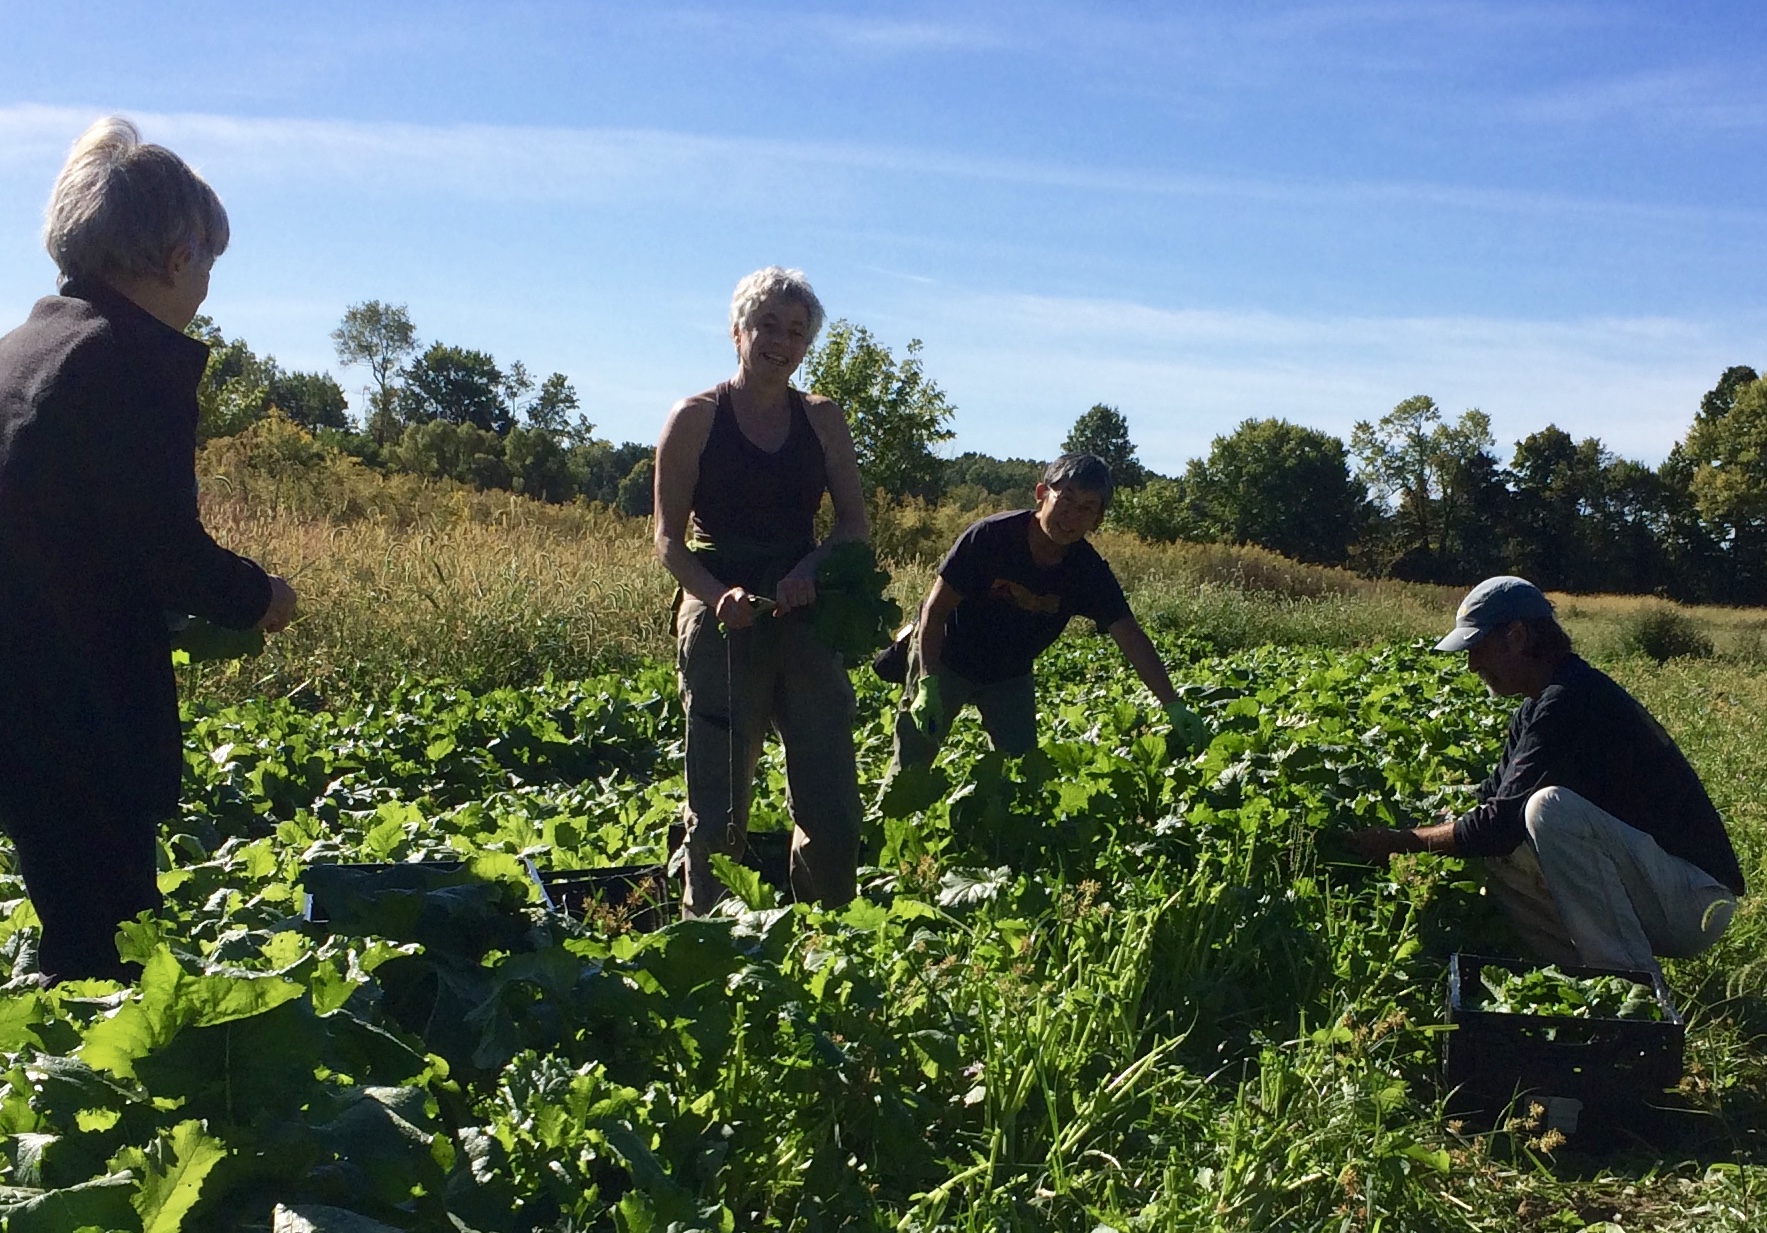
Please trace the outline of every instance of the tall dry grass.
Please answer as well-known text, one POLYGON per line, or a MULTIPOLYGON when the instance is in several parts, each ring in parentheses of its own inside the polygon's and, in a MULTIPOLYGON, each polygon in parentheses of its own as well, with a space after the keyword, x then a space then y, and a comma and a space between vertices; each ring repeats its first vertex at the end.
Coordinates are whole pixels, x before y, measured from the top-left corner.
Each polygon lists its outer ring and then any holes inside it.
POLYGON ((501 507, 476 500, 407 524, 371 518, 339 523, 279 508, 260 509, 240 500, 206 500, 204 519, 219 540, 291 578, 301 598, 299 619, 255 660, 188 669, 187 685, 208 697, 231 697, 250 692, 303 693, 319 698, 380 692, 403 676, 443 679, 477 689, 530 682, 545 675, 576 676, 669 653, 669 606, 674 584, 653 561, 647 524, 593 506, 561 511, 504 493, 501 507))
MULTIPOLYGON (((548 505, 511 494, 376 472, 317 443, 286 421, 272 419, 207 447, 199 460, 206 521, 219 540, 291 577, 302 597, 300 619, 256 660, 186 670, 185 687, 217 700, 268 691, 316 698, 379 693, 406 675, 481 687, 531 682, 547 673, 570 677, 671 654, 669 606, 674 584, 651 557, 649 524, 596 505, 548 505)), ((1093 540, 1117 573, 1145 625, 1187 635, 1221 652, 1266 643, 1348 646, 1438 634, 1450 623, 1461 589, 1369 580, 1344 570, 1301 564, 1259 548, 1211 544, 1149 544, 1121 532, 1103 531, 1093 540)), ((874 508, 874 543, 894 575, 892 594, 908 610, 920 601, 949 543, 984 510, 885 501, 874 508)), ((1597 655, 1618 655, 1624 625, 1649 598, 1557 596, 1572 635, 1597 655)), ((1721 609, 1687 609, 1721 654, 1763 663, 1764 613, 1721 609)))
MULTIPOLYGON (((341 516, 314 509, 308 500, 277 500, 261 485, 206 485, 203 518, 218 540, 290 577, 301 596, 300 618, 256 660, 187 669, 186 689, 217 700, 259 693, 298 693, 315 699, 380 693, 403 676, 441 679, 478 689, 530 682, 548 673, 568 677, 673 654, 669 628, 673 583, 652 557, 649 524, 595 505, 550 506, 512 495, 400 482, 390 486, 382 511, 341 516)), ((1221 651, 1273 641, 1347 645, 1429 633, 1441 625, 1453 601, 1427 588, 1368 583, 1344 572, 1297 565, 1260 550, 1204 545, 1146 545, 1127 536, 1106 533, 1099 539, 1145 624, 1186 633, 1221 651)), ((907 552, 886 562, 894 576, 891 593, 908 610, 925 594, 948 538, 936 552, 907 552)), ((916 511, 923 538, 960 532, 916 511)), ((888 510, 879 519, 880 541, 905 547, 888 510)))
POLYGON ((1709 653, 1719 659, 1757 667, 1767 666, 1767 612, 1761 609, 1679 605, 1652 596, 1596 595, 1551 594, 1561 619, 1580 647, 1587 647, 1591 653, 1608 659, 1639 653, 1634 629, 1642 621, 1669 615, 1696 631, 1712 644, 1709 653))

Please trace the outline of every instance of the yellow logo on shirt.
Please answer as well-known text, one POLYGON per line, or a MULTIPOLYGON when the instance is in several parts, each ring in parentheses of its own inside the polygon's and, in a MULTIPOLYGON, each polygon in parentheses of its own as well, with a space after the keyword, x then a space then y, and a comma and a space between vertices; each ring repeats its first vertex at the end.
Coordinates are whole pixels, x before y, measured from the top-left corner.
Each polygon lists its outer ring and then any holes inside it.
POLYGON ((990 594, 997 599, 1008 600, 1021 609, 1029 612, 1052 615, 1058 615, 1060 611, 1060 597, 1056 595, 1039 595, 1020 584, 1007 579, 997 578, 990 587, 990 594))

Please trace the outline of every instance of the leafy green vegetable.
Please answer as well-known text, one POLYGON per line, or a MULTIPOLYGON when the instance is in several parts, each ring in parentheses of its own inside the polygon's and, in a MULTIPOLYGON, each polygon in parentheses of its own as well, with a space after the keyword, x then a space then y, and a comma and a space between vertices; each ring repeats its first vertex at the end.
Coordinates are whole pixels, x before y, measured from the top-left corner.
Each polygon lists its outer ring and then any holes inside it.
POLYGON ((816 571, 817 598, 808 615, 814 637, 841 654, 851 663, 889 643, 902 618, 901 607, 884 595, 891 576, 878 565, 872 546, 862 541, 844 541, 833 546, 816 571))
POLYGON ((155 1142, 145 1150, 131 1149, 120 1158, 142 1177, 141 1188, 132 1201, 141 1218, 144 1233, 173 1233, 182 1228, 185 1215, 195 1206, 206 1178, 227 1155, 226 1148, 219 1140, 205 1133, 199 1121, 186 1120, 173 1127, 170 1135, 155 1142))
POLYGON ((1489 966, 1479 970, 1483 995, 1472 1008, 1495 1012, 1588 1018, 1607 1018, 1661 1020, 1662 1012, 1652 987, 1615 975, 1580 978, 1563 973, 1555 964, 1519 973, 1489 966))
POLYGON ((744 865, 724 854, 714 853, 709 860, 716 877, 751 910, 761 910, 776 907, 778 902, 777 892, 763 881, 759 872, 744 865))
POLYGON ((255 627, 243 630, 237 630, 217 625, 202 618, 192 616, 182 628, 172 631, 172 648, 185 654, 189 663, 246 658, 262 654, 265 646, 264 630, 255 627))
MULTIPOLYGON (((1206 751, 1176 765, 1114 646, 1074 637, 1040 660, 1043 743, 1022 759, 993 753, 979 724, 958 722, 935 767, 901 779, 870 814, 859 898, 835 911, 784 905, 744 867, 720 866, 736 894, 720 913, 643 932, 612 916, 550 916, 534 903, 523 859, 551 872, 661 863, 682 802, 682 721, 669 665, 490 694, 416 682, 369 704, 310 711, 286 699, 224 709, 188 705, 183 813, 161 835, 163 913, 123 927, 126 954, 147 967, 133 989, 98 981, 0 990, 0 1215, 15 1229, 262 1230, 276 1206, 389 1228, 515 1233, 576 1229, 1338 1228, 1349 1183, 1383 1228, 1508 1227, 1515 1205, 1468 1223, 1442 1196, 1484 1201, 1436 1120, 1435 967, 1485 906, 1448 857, 1403 861, 1382 874, 1324 858, 1322 836, 1462 803, 1501 739, 1506 711, 1456 665, 1409 647, 1330 655, 1273 648, 1186 664, 1184 700, 1217 734, 1206 751)), ((889 755, 894 690, 856 673, 861 782, 875 785, 889 755)), ((10 865, 0 862, 0 957, 28 972, 38 922, 10 865)), ((753 825, 782 828, 790 773, 776 745, 761 754, 753 825)))

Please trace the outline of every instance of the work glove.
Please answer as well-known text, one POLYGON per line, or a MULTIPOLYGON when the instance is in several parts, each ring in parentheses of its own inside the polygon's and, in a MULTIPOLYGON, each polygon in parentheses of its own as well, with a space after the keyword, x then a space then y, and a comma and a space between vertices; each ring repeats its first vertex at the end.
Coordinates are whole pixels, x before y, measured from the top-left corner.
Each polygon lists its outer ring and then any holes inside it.
POLYGON ((1168 742, 1171 753, 1175 756, 1186 756, 1199 752, 1208 745, 1212 738, 1204 721, 1195 713, 1178 701, 1165 704, 1164 711, 1171 725, 1172 732, 1168 742))
POLYGON ((909 713, 917 727, 929 735, 934 735, 943 728, 945 716, 939 680, 936 676, 928 675, 919 680, 916 695, 909 708, 909 713))

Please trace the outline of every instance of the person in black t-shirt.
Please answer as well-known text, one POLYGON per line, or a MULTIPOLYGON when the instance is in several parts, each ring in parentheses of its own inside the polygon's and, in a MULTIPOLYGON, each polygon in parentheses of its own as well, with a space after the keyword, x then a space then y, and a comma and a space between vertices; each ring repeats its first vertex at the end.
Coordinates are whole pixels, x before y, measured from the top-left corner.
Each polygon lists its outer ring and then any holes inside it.
POLYGON ((1174 745, 1189 751, 1208 739, 1202 720, 1182 705, 1158 652, 1138 623, 1111 568, 1085 538, 1099 527, 1113 492, 1108 464, 1090 454, 1069 454, 1051 463, 1036 490, 1037 508, 994 515, 972 524, 950 549, 921 608, 895 731, 895 749, 889 779, 903 766, 930 764, 958 711, 973 701, 994 748, 1014 756, 1028 753, 1036 744, 1033 666, 1036 657, 1059 637, 1071 618, 1083 615, 1114 639, 1137 674, 1165 708, 1172 723, 1174 745))
POLYGON ((1478 806, 1458 817, 1410 830, 1375 828, 1349 835, 1349 844, 1367 859, 1383 861, 1394 852, 1426 851, 1486 858, 1487 886, 1528 948, 1544 962, 1651 972, 1655 956, 1684 957, 1706 949, 1725 931, 1746 884, 1724 825, 1693 769, 1660 724, 1618 684, 1577 656, 1544 594, 1524 579, 1502 575, 1482 582, 1461 603, 1455 629, 1438 644, 1438 650, 1467 651, 1469 668, 1497 695, 1522 695, 1495 769, 1478 791, 1478 806))

